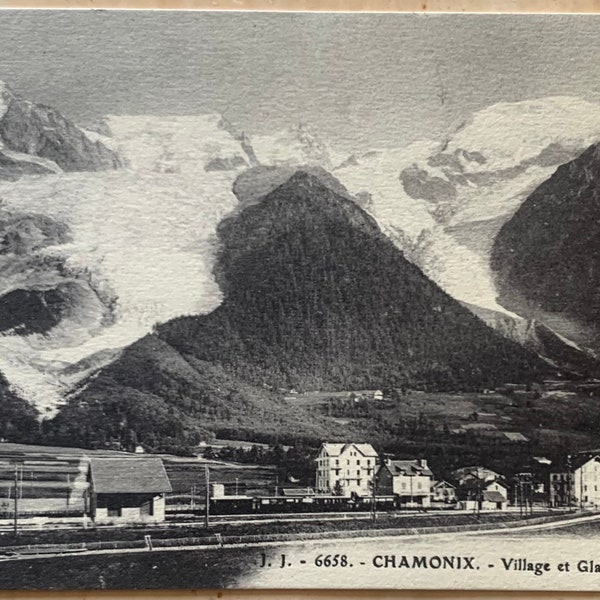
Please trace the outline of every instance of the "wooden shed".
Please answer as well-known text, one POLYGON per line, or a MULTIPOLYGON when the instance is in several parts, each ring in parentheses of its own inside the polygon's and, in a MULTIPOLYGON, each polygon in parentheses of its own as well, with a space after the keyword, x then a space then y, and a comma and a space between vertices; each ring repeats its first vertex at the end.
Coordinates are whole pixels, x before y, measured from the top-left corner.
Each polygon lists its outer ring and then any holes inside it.
POLYGON ((165 494, 173 491, 161 459, 154 457, 143 458, 91 458, 88 473, 89 491, 88 514, 95 523, 153 523, 165 521, 165 494))

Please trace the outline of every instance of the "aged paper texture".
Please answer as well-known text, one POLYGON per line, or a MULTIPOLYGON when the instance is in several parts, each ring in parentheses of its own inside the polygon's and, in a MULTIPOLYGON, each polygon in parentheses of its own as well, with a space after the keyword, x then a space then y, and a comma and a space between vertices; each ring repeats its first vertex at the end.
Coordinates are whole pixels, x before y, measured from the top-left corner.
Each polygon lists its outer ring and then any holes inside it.
POLYGON ((0 14, 0 399, 0 589, 17 590, 248 588, 277 589, 600 590, 600 434, 599 295, 600 85, 596 15, 4 10, 0 14))

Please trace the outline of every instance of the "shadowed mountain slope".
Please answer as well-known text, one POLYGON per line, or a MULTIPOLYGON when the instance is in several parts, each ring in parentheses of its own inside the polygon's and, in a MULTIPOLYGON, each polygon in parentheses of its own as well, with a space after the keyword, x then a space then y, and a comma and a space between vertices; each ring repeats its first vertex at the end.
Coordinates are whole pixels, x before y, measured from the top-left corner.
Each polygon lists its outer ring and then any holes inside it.
POLYGON ((114 436, 119 427, 134 427, 140 440, 149 436, 154 439, 194 437, 193 427, 214 429, 234 425, 260 434, 269 431, 326 435, 340 425, 300 408, 282 410, 276 393, 287 390, 349 390, 407 385, 450 390, 487 388, 506 381, 528 382, 543 376, 549 369, 538 357, 496 333, 427 278, 381 232, 375 221, 353 202, 337 194, 312 175, 299 171, 260 201, 222 221, 218 229, 221 247, 215 272, 224 296, 223 303, 209 315, 181 317, 159 326, 153 334, 127 348, 118 359, 85 384, 54 421, 65 429, 92 417, 114 436), (142 413, 150 420, 139 425, 142 413))

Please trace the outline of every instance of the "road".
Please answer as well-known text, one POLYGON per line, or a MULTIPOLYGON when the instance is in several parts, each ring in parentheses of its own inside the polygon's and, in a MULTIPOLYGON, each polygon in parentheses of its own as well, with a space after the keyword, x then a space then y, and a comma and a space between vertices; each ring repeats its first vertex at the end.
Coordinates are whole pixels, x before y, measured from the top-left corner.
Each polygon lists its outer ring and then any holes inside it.
MULTIPOLYGON (((296 540, 235 543, 229 543, 221 547, 225 550, 229 548, 249 548, 288 547, 312 545, 335 544, 336 547, 365 543, 379 545, 379 547, 386 542, 404 543, 416 540, 437 540, 479 537, 488 537, 496 535, 508 536, 512 533, 520 533, 530 531, 549 530, 567 527, 577 524, 600 521, 600 514, 593 514, 556 521, 550 523, 517 525, 508 529, 504 527, 491 528, 479 531, 439 532, 407 534, 402 536, 385 534, 379 535, 371 535, 363 537, 321 539, 317 541, 308 541, 300 538, 296 540)), ((56 552, 44 552, 40 554, 20 554, 13 556, 1 557, 0 561, 15 560, 30 560, 69 555, 84 555, 129 554, 145 553, 150 552, 149 547, 138 548, 83 550, 56 552)), ((216 543, 168 547, 156 547, 151 551, 155 553, 175 551, 215 549, 216 543)))

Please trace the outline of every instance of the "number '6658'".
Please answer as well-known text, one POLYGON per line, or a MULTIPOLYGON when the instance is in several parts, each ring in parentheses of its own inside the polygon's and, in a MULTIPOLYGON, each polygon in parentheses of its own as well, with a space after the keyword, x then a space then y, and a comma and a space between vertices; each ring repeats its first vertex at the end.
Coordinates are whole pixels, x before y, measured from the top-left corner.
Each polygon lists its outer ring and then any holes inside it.
POLYGON ((314 562, 315 566, 320 567, 344 567, 348 566, 348 562, 347 555, 344 554, 326 555, 321 554, 316 557, 314 562))

